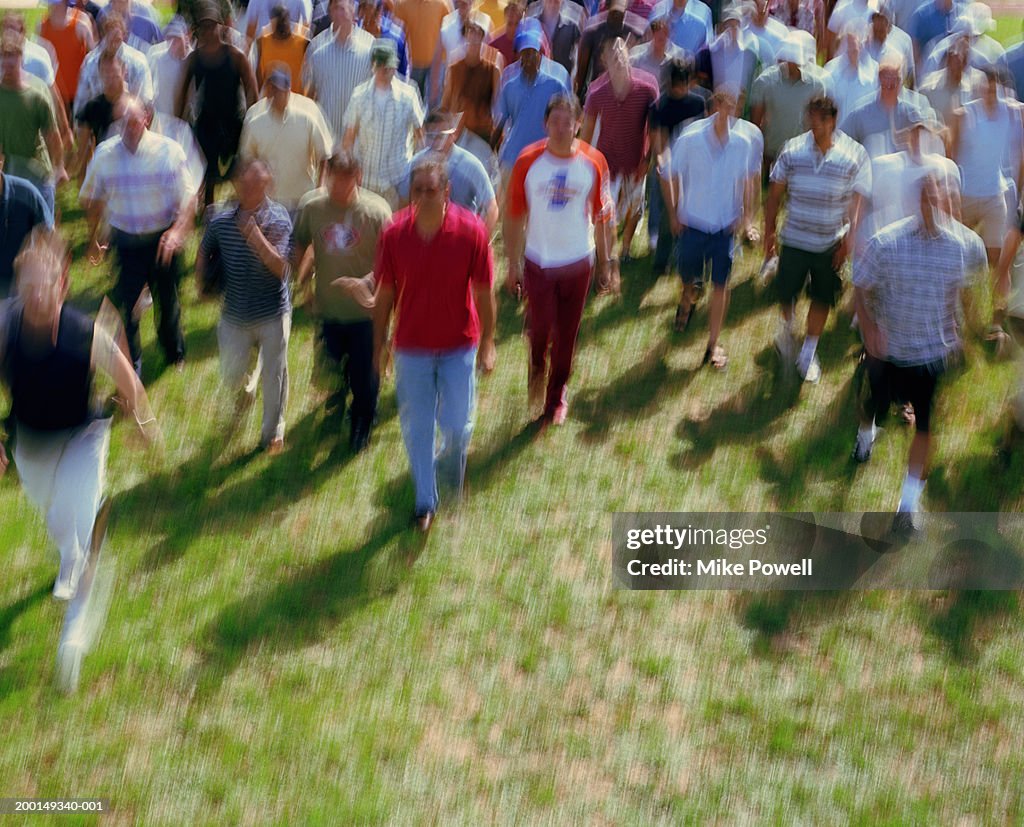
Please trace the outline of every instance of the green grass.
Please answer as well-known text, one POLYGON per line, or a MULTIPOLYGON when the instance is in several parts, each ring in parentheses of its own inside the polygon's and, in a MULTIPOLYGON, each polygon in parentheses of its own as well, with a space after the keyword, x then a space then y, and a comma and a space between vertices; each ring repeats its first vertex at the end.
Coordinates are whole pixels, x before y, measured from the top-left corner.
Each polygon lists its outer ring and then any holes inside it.
MULTIPOLYGON (((51 686, 60 610, 47 593, 56 565, 42 523, 10 475, 0 485, 6 578, 0 603, 0 775, 3 795, 109 797, 118 821, 153 823, 663 822, 720 821, 911 823, 1023 819, 1019 741, 1024 728, 1020 618, 1015 598, 899 592, 824 596, 615 592, 609 583, 611 513, 618 510, 879 510, 895 506, 910 436, 904 428, 889 428, 869 465, 854 468, 848 457, 855 424, 850 385, 856 343, 844 314, 831 323, 822 343, 823 382, 795 394, 779 381, 771 346, 776 311, 752 279, 757 258, 747 251, 737 269, 725 340, 733 359, 726 374, 698 369, 706 329, 703 310, 684 339, 669 332, 677 288, 670 278, 651 283, 641 262, 628 268, 622 300, 591 299, 583 327, 569 424, 537 438, 525 430, 525 358, 520 311, 507 301, 500 308, 498 372, 482 382, 465 504, 444 514, 424 545, 406 528, 412 496, 390 382, 384 388, 380 423, 371 451, 353 460, 344 449, 343 429, 321 414, 322 394, 309 386, 312 326, 304 310, 296 311, 292 345, 288 451, 274 461, 257 454, 258 410, 232 428, 218 390, 214 307, 197 303, 191 281, 183 289, 189 360, 185 374, 164 371, 149 317, 144 324, 146 379, 166 436, 163 455, 143 455, 126 447, 124 425, 115 429, 108 479, 115 507, 108 547, 120 574, 104 637, 85 663, 80 695, 62 699, 51 686)), ((943 428, 925 505, 933 510, 1019 509, 1022 497, 1021 463, 999 476, 989 458, 1013 370, 972 348, 968 367, 946 385, 940 410, 943 428)), ((63 209, 76 250, 72 297, 93 310, 111 275, 82 262, 85 228, 68 192, 63 209)))
MULTIPOLYGON (((164 370, 149 316, 144 324, 146 379, 166 437, 164 454, 139 454, 126 445, 126 427, 116 426, 108 476, 114 507, 107 552, 119 571, 105 635, 85 663, 80 694, 64 699, 51 687, 60 610, 48 593, 56 568, 42 522, 10 474, 0 484, 0 538, 5 572, 0 597, 0 795, 110 798, 116 823, 597 823, 850 823, 855 824, 1020 823, 1024 818, 1020 741, 1024 733, 1023 626, 1015 595, 878 592, 831 595, 616 592, 610 587, 610 515, 616 510, 877 510, 895 507, 910 439, 905 428, 889 427, 868 466, 851 466, 849 454, 856 421, 850 386, 856 342, 844 313, 831 321, 822 342, 823 382, 796 394, 779 382, 771 346, 776 310, 752 279, 757 257, 747 251, 737 267, 724 342, 733 358, 726 374, 698 369, 707 327, 703 308, 684 339, 670 333, 677 284, 647 278, 644 261, 627 269, 622 300, 591 299, 583 325, 568 425, 536 438, 524 429, 526 363, 520 311, 505 301, 500 312, 498 370, 481 384, 466 500, 457 513, 445 512, 424 544, 407 529, 411 490, 389 381, 372 450, 353 460, 344 449, 343 429, 321 414, 322 395, 309 385, 313 327, 305 311, 296 311, 292 341, 288 452, 272 461, 256 453, 259 410, 232 428, 218 390, 214 307, 197 303, 191 281, 183 289, 189 363, 183 375, 164 370)), ((943 388, 935 469, 924 496, 928 510, 1020 510, 1024 494, 1021 458, 1003 475, 990 459, 1013 372, 971 344, 968 365, 943 388)), ((76 250, 71 299, 94 311, 112 276, 83 262, 84 225, 70 193, 63 193, 64 216, 76 250)))

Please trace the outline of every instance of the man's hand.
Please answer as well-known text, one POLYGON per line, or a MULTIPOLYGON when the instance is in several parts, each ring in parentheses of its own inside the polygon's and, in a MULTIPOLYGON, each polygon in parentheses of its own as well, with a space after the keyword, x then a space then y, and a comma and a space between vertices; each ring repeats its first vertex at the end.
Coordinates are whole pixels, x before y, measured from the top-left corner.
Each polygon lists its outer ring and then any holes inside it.
POLYGON ((599 261, 596 266, 596 273, 597 291, 598 295, 618 295, 620 292, 621 283, 618 260, 608 260, 604 261, 599 261))
POLYGON ((849 254, 850 244, 850 235, 848 232, 839 244, 833 256, 833 268, 837 271, 843 266, 849 254))
POLYGON ((766 230, 763 241, 764 243, 764 259, 766 261, 774 256, 776 252, 776 235, 774 230, 766 230))
POLYGON ((157 263, 165 267, 169 265, 173 257, 181 248, 183 244, 183 238, 172 228, 163 233, 158 246, 157 257, 157 263))
POLYGON ((240 225, 240 230, 243 236, 250 247, 259 255, 267 251, 270 245, 260 228, 252 216, 249 216, 245 222, 240 225))
POLYGON ((485 374, 491 373, 495 367, 496 359, 496 349, 493 339, 489 339, 481 342, 477 355, 477 366, 479 370, 485 374))
POLYGON ((9 465, 9 460, 4 446, 2 442, 0 442, 0 477, 3 477, 9 465))
POLYGON ((54 182, 55 188, 59 187, 65 182, 69 181, 69 176, 63 164, 61 164, 54 167, 53 170, 54 182))
POLYGON ((675 238, 682 234, 685 228, 684 227, 679 220, 675 211, 670 210, 670 225, 672 234, 675 238))
POLYGON ((521 262, 509 260, 508 269, 505 284, 506 289, 510 294, 520 300, 523 292, 523 267, 521 262))
POLYGON ((375 298, 373 293, 362 278, 340 277, 330 283, 341 290, 363 308, 371 311, 375 305, 375 298))
POLYGON ((108 247, 106 244, 102 244, 98 238, 93 238, 89 246, 87 253, 87 258, 92 266, 97 267, 101 265, 105 257, 108 247))

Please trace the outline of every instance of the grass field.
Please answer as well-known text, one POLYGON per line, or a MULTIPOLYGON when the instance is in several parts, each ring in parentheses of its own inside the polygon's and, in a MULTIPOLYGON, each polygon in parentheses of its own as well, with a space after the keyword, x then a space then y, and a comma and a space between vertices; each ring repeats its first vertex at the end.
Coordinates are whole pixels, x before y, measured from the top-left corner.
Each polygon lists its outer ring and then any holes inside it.
MULTIPOLYGON (((322 396, 309 386, 313 326, 304 310, 295 311, 287 452, 272 461, 257 452, 258 409, 236 428, 219 400, 214 306, 198 303, 190 280, 184 290, 188 369, 164 371, 149 317, 144 325, 145 378, 166 437, 162 455, 130 450, 122 424, 115 429, 108 477, 114 508, 107 551, 119 572, 105 635, 84 665, 80 694, 61 698, 51 686, 60 608, 48 594, 57 567, 41 521, 10 474, 0 484, 0 538, 5 574, 0 594, 0 796, 108 797, 113 823, 579 823, 596 824, 697 823, 1010 824, 1024 822, 1024 647, 1016 594, 885 592, 843 594, 629 593, 610 588, 610 519, 613 511, 742 510, 856 511, 894 509, 911 434, 897 425, 884 432, 870 464, 858 468, 848 459, 856 424, 851 381, 857 344, 845 314, 830 322, 821 346, 824 380, 798 392, 781 380, 771 345, 777 315, 752 275, 760 261, 748 251, 737 267, 724 341, 732 360, 724 375, 698 368, 706 334, 706 310, 683 339, 670 332, 677 285, 646 276, 646 259, 627 269, 622 300, 592 299, 584 321, 568 425, 538 436, 525 427, 525 356, 519 311, 507 300, 500 307, 498 371, 482 383, 465 501, 457 513, 444 512, 425 543, 407 529, 412 496, 390 382, 383 389, 381 420, 371 450, 355 459, 345 451, 344 429, 322 414, 322 396)), ((938 451, 923 503, 928 510, 1019 510, 1024 498, 1024 460, 1002 473, 991 457, 1013 373, 972 342, 967 367, 951 377, 942 394, 938 451)), ((64 192, 64 217, 76 250, 73 303, 94 311, 112 277, 84 262, 85 227, 71 192, 64 192)))

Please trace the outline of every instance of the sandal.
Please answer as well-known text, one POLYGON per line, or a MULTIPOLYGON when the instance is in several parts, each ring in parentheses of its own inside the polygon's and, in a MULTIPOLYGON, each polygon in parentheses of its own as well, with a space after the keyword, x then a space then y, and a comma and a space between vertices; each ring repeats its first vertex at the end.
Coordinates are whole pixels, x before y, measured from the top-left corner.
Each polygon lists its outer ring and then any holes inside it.
POLYGON ((709 364, 717 370, 724 370, 728 364, 728 357, 725 351, 721 346, 716 345, 705 350, 702 366, 709 364))

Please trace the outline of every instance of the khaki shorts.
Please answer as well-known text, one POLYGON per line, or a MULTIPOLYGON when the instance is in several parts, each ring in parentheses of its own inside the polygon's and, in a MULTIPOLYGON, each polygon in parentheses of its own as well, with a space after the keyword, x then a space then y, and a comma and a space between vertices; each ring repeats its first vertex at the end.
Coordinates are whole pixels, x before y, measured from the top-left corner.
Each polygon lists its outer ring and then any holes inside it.
POLYGON ((975 229, 982 238, 986 248, 993 249, 1000 249, 1003 245, 1008 226, 1008 214, 1006 200, 1003 195, 981 198, 962 196, 962 224, 975 229))
POLYGON ((616 205, 616 218, 620 221, 624 220, 628 215, 641 216, 644 211, 646 184, 646 176, 641 176, 637 178, 625 174, 621 174, 610 181, 610 189, 611 195, 616 205))

